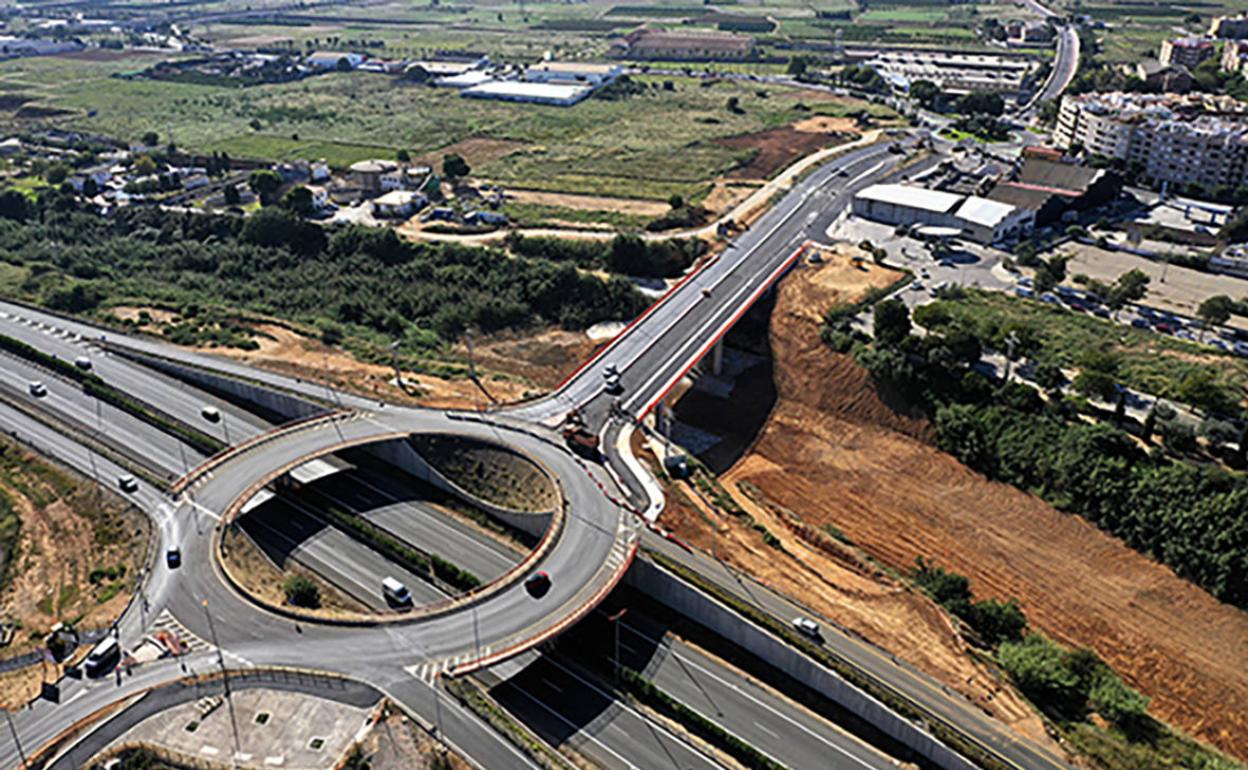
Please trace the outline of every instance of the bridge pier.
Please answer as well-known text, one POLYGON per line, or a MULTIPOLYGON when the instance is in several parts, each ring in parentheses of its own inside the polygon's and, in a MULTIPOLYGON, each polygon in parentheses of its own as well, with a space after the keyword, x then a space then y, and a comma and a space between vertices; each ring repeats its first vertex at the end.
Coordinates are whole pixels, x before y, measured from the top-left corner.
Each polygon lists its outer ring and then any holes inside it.
POLYGON ((724 342, 721 337, 714 345, 712 349, 712 363, 711 368, 712 374, 717 376, 722 374, 723 368, 723 354, 724 342))

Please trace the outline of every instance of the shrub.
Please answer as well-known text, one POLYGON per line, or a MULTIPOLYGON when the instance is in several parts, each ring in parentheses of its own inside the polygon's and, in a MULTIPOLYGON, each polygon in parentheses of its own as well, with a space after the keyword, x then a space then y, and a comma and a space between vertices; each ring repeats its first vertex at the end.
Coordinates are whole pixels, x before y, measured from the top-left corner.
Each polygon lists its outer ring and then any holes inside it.
POLYGON ((287 603, 297 607, 310 608, 319 608, 321 604, 321 598, 318 586, 309 577, 299 574, 289 576, 283 583, 282 587, 287 603))

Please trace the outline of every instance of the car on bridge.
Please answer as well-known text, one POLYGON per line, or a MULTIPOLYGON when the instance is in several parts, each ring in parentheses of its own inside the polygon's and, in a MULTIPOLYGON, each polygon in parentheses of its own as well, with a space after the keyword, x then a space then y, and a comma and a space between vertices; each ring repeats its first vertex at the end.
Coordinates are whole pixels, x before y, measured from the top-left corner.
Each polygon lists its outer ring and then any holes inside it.
POLYGON ((525 580, 525 587, 529 594, 535 598, 540 598, 548 592, 551 586, 551 580, 548 574, 544 571, 538 571, 525 580))

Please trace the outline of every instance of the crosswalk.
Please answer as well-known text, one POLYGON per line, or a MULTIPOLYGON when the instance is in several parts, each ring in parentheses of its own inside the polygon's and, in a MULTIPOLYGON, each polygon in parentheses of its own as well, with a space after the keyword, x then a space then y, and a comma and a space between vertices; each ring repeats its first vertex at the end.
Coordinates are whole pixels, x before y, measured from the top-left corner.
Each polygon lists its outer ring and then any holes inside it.
POLYGON ((462 664, 487 658, 493 653, 494 647, 490 645, 486 645, 478 650, 465 654, 406 667, 406 671, 412 676, 428 684, 433 685, 439 677, 454 671, 462 664))
POLYGON ((158 631, 164 631, 178 638, 181 643, 186 646, 189 652, 198 652, 213 651, 215 647, 190 631, 179 621, 175 618, 168 609, 164 609, 153 622, 153 630, 158 631))

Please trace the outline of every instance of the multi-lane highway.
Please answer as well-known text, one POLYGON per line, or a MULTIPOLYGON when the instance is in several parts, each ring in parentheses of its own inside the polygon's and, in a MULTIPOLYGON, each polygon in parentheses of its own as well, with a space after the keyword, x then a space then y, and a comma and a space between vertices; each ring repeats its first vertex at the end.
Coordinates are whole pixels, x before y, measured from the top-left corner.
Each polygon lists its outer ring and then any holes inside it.
MULTIPOLYGON (((650 409, 797 257, 802 242, 823 232, 857 189, 888 177, 905 158, 883 144, 850 151, 809 175, 715 259, 702 267, 550 397, 503 414, 467 415, 383 405, 331 391, 317 385, 178 350, 151 340, 113 339, 127 348, 200 364, 344 407, 340 415, 279 430, 215 460, 174 500, 145 485, 133 496, 157 521, 162 547, 176 543, 184 549, 184 566, 174 573, 157 561, 146 581, 143 598, 121 623, 122 641, 131 644, 157 614, 169 612, 194 636, 210 637, 209 612, 230 665, 311 666, 367 681, 428 721, 447 719, 443 732, 481 766, 521 766, 479 722, 440 703, 425 679, 442 671, 458 672, 502 660, 555 635, 593 609, 621 576, 637 547, 641 524, 631 509, 614 502, 626 495, 644 507, 648 488, 616 454, 615 441, 606 442, 614 473, 576 459, 549 428, 575 405, 609 436, 650 409), (256 606, 223 581, 214 548, 220 527, 249 496, 286 471, 347 447, 423 432, 442 432, 502 443, 539 460, 559 482, 566 504, 562 525, 537 565, 553 577, 549 594, 535 599, 515 580, 491 588, 482 597, 396 624, 350 627, 296 622, 256 606), (601 367, 609 362, 620 370, 623 394, 604 394, 601 367)), ((178 677, 178 670, 165 663, 144 667, 120 684, 67 680, 60 705, 41 700, 14 718, 27 746, 38 745, 69 723, 129 692, 137 682, 152 684, 178 677)), ((205 396, 151 377, 146 368, 110 355, 97 368, 105 380, 193 425, 205 396)), ((1 302, 0 334, 19 325, 29 343, 65 355, 101 333, 87 325, 1 302)), ((0 402, 0 422, 39 449, 76 468, 101 467, 110 475, 122 470, 0 402)), ((903 666, 887 666, 880 655, 875 674, 904 691, 911 685, 962 725, 978 730, 991 721, 958 707, 958 697, 915 682, 915 673, 903 666)), ((174 469, 168 438, 152 435, 151 425, 130 426, 123 415, 112 415, 138 445, 174 469)), ((394 523, 395 502, 369 507, 376 499, 356 497, 345 502, 370 508, 366 515, 394 523)), ((1013 737, 983 729, 983 741, 1006 752, 1018 743, 1013 737)), ((481 556, 482 574, 503 574, 506 553, 481 556)), ((436 535, 448 552, 466 547, 449 528, 436 535)), ((240 436, 256 436, 264 425, 229 418, 240 436)), ((45 408, 81 417, 74 404, 48 400, 45 408)), ((634 737, 654 731, 645 721, 619 728, 634 737)), ((10 747, 0 747, 0 766, 12 766, 17 758, 10 747)), ((789 732, 789 726, 769 720, 761 728, 789 732)), ((660 741, 652 758, 671 754, 660 741)), ((331 560, 338 543, 315 558, 331 560)), ((384 566, 352 578, 362 583, 384 566)), ((1047 763, 1026 761, 1020 767, 1049 767, 1047 763)))

